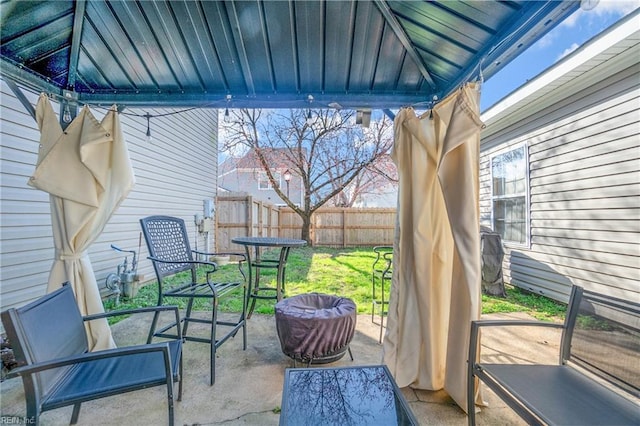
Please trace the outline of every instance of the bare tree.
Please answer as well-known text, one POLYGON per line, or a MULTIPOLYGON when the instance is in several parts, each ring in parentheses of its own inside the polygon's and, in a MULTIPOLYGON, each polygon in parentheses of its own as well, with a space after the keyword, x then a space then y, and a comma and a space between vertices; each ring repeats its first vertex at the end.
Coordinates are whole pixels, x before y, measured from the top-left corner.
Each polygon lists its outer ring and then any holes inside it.
POLYGON ((241 148, 253 150, 278 196, 301 217, 303 223, 301 238, 311 243, 311 217, 316 210, 338 194, 366 168, 375 162, 378 157, 388 152, 392 144, 392 122, 385 117, 371 122, 370 128, 363 128, 355 123, 353 111, 313 110, 313 119, 309 120, 309 110, 261 110, 239 109, 230 111, 228 119, 222 123, 226 136, 221 148, 231 152, 242 152, 241 148), (303 197, 301 205, 295 204, 279 186, 266 153, 278 149, 290 165, 290 172, 298 177, 302 183, 303 197))
POLYGON ((364 169, 354 178, 352 182, 339 193, 330 201, 337 207, 352 207, 366 195, 374 196, 381 195, 381 189, 385 189, 390 190, 389 186, 393 187, 397 189, 398 179, 397 169, 390 156, 385 154, 379 156, 368 166, 364 169))

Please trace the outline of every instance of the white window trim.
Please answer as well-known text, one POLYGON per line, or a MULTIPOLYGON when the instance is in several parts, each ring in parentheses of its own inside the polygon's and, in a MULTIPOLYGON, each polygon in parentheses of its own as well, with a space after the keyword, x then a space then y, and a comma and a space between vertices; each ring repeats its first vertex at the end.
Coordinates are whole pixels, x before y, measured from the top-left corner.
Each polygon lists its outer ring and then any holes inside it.
MULTIPOLYGON (((259 171, 258 174, 258 183, 257 181, 258 190, 263 191, 269 191, 273 190, 273 187, 265 171, 259 171), (262 182, 266 182, 267 184, 267 188, 263 188, 261 184, 262 182)), ((281 186, 281 174, 278 172, 272 172, 277 183, 280 188, 281 186)))
POLYGON ((505 240, 503 238, 503 245, 510 247, 531 249, 531 227, 530 218, 531 214, 530 205, 530 179, 529 156, 528 146, 526 142, 507 146, 491 154, 489 162, 490 186, 491 227, 494 228, 494 200, 502 198, 503 197, 494 197, 493 192, 493 162, 495 157, 502 155, 506 153, 517 149, 524 148, 525 170, 525 238, 525 242, 523 243, 505 240))

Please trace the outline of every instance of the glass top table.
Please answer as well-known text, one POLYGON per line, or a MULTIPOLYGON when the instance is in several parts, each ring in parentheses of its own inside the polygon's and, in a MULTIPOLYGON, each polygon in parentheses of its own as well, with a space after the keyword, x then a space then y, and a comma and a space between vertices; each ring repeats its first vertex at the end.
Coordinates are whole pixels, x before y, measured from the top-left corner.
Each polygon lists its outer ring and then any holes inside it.
POLYGON ((385 365, 327 368, 286 368, 279 425, 300 425, 317 426, 340 425, 419 425, 400 390, 385 365))
POLYGON ((249 267, 249 284, 248 299, 252 301, 248 311, 247 318, 250 318, 255 308, 257 299, 275 299, 279 301, 283 298, 285 289, 285 274, 287 259, 291 248, 304 246, 308 243, 304 240, 274 237, 235 237, 231 241, 236 244, 243 245, 245 250, 249 267), (266 268, 277 269, 276 284, 275 288, 260 284, 260 270, 266 268), (277 248, 280 247, 280 254, 278 259, 261 259, 260 248, 277 248), (251 247, 255 248, 252 255, 251 247))

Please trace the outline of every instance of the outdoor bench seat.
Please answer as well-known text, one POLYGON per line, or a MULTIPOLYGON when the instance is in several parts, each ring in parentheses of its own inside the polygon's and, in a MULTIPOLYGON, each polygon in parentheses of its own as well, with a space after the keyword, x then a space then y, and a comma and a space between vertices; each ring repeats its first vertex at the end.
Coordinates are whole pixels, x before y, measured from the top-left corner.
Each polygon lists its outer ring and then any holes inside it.
MULTIPOLYGON (((529 424, 572 425, 640 425, 640 304, 599 294, 574 286, 571 295, 564 324, 547 323, 536 321, 496 320, 472 321, 469 360, 468 376, 467 401, 469 407, 474 407, 474 383, 476 377, 492 390, 529 424), (478 362, 476 356, 480 341, 480 328, 498 326, 535 326, 562 328, 559 363, 555 365, 490 363, 478 362)), ((468 423, 475 426, 475 410, 471 408, 468 413, 468 423)))
POLYGON ((173 340, 90 352, 84 325, 86 321, 118 315, 165 311, 173 314, 179 324, 179 309, 174 306, 164 306, 115 311, 81 317, 72 288, 68 283, 60 288, 23 307, 2 312, 2 321, 15 354, 18 367, 10 371, 9 377, 22 376, 27 410, 26 423, 38 425, 41 412, 70 405, 74 406, 70 423, 75 424, 78 419, 81 403, 92 400, 156 386, 166 386, 169 424, 174 425, 174 402, 173 381, 179 381, 178 401, 182 394, 182 337, 178 328, 178 338, 173 340))

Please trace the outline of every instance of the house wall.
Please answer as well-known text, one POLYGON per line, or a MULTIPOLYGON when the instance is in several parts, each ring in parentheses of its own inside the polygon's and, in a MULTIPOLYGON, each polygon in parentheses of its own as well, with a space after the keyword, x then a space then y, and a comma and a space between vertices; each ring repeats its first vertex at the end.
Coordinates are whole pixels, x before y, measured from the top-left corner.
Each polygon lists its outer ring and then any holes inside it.
MULTIPOLYGON (((203 212, 203 200, 216 198, 217 154, 217 114, 215 110, 198 109, 178 114, 152 118, 150 124, 152 142, 145 141, 147 119, 130 114, 146 114, 157 115, 180 110, 126 108, 121 115, 121 122, 136 177, 136 186, 106 226, 102 234, 90 248, 89 253, 98 283, 103 287, 105 277, 116 270, 116 266, 125 257, 110 249, 110 243, 129 250, 138 250, 140 235, 139 218, 154 214, 163 214, 181 217, 186 221, 192 246, 205 247, 204 233, 196 236, 193 216, 203 212)), ((24 304, 44 294, 54 255, 48 194, 28 186, 27 182, 35 167, 40 136, 35 122, 3 80, 1 87, 0 150, 1 155, 0 198, 0 306, 2 310, 24 304)), ((155 279, 151 263, 146 259, 147 251, 142 240, 138 272, 148 280, 155 279)), ((34 106, 37 101, 37 94, 23 91, 34 106)), ((106 109, 91 109, 99 120, 103 118, 106 109)), ((214 247, 212 234, 209 246, 214 247)), ((54 103, 54 110, 58 112, 58 105, 54 103)))
POLYGON ((559 89, 552 93, 559 98, 555 103, 496 133, 491 133, 489 127, 483 134, 481 145, 481 224, 491 226, 491 202, 490 157, 497 152, 524 142, 528 146, 530 198, 530 243, 528 247, 506 245, 504 272, 506 282, 566 302, 572 284, 629 300, 640 300, 640 87, 638 57, 634 56, 633 64, 587 86, 559 89))
MULTIPOLYGON (((284 205, 285 203, 273 189, 265 190, 259 188, 259 175, 263 169, 244 169, 238 170, 236 169, 220 176, 218 182, 219 186, 233 192, 243 192, 250 195, 255 199, 267 203, 278 205, 284 205)), ((296 204, 301 205, 303 201, 301 196, 303 195, 301 178, 293 174, 289 184, 289 198, 296 204)), ((281 187, 283 192, 287 194, 287 186, 285 180, 281 177, 281 187)))
POLYGON ((398 192, 398 184, 388 183, 378 187, 370 192, 363 194, 359 194, 354 202, 353 207, 358 208, 397 208, 398 192))

